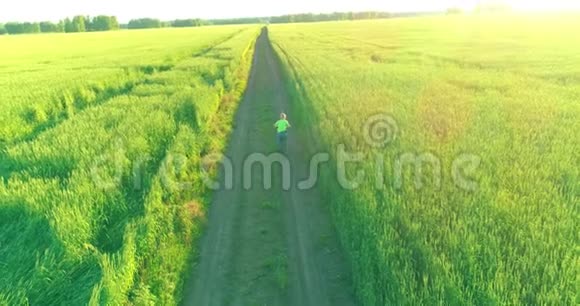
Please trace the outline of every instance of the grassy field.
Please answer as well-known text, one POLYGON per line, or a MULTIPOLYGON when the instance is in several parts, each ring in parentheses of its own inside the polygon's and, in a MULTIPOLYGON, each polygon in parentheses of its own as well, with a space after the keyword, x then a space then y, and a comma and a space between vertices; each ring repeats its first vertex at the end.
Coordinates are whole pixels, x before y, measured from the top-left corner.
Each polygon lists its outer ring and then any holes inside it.
POLYGON ((259 32, 258 26, 188 28, 143 31, 0 37, 0 122, 0 268, 0 305, 38 304, 69 305, 96 304, 119 305, 176 304, 182 296, 182 283, 195 249, 193 245, 203 222, 207 195, 199 174, 200 155, 222 151, 232 125, 233 113, 246 85, 253 52, 253 44, 259 32), (187 188, 176 182, 190 182, 187 188))
POLYGON ((3 89, 0 93, 0 102, 3 110, 0 114, 0 144, 33 138, 41 131, 54 125, 78 111, 107 100, 112 96, 119 95, 129 91, 143 81, 147 75, 169 69, 179 62, 230 37, 240 30, 240 27, 211 27, 201 31, 177 29, 104 33, 28 36, 5 36, 0 38, 3 47, 0 51, 0 85, 3 89))
POLYGON ((333 172, 322 173, 321 181, 353 270, 357 295, 364 305, 572 305, 578 304, 579 244, 578 228, 580 195, 580 41, 576 31, 580 26, 578 16, 534 16, 477 17, 434 17, 370 21, 270 26, 270 36, 287 73, 287 85, 295 99, 291 119, 298 130, 312 133, 320 151, 329 151, 336 161, 338 144, 344 144, 347 152, 361 152, 364 163, 347 167, 347 176, 354 179, 357 170, 367 170, 359 187, 351 191, 340 187, 333 172), (384 121, 374 136, 391 137, 385 147, 377 147, 365 141, 365 124, 378 113, 384 121), (423 176, 402 164, 410 158, 423 166, 423 176))

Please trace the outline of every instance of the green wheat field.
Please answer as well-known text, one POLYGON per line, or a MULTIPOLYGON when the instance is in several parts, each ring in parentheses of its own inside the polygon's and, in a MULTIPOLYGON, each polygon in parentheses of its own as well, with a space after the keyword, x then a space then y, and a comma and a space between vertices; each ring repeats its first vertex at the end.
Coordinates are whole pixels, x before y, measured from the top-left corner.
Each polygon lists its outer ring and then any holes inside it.
MULTIPOLYGON (((309 151, 330 152, 332 160, 338 159, 336 147, 363 154, 364 162, 346 168, 349 178, 362 169, 367 173, 359 187, 349 191, 339 185, 333 171, 322 172, 320 183, 353 276, 354 290, 361 305, 578 305, 580 274, 580 20, 578 15, 516 15, 512 16, 448 16, 276 25, 268 26, 270 39, 282 68, 285 87, 291 96, 292 123, 298 131, 316 140, 309 151), (365 125, 375 114, 387 115, 394 130, 390 142, 377 148, 365 141, 365 125), (412 167, 404 168, 402 180, 396 178, 398 163, 405 154, 429 156, 437 161, 428 165, 417 183, 412 167), (456 182, 453 164, 467 155, 478 165, 462 172, 472 183, 468 189, 456 182), (382 187, 377 189, 377 154, 382 156, 382 187)), ((255 42, 263 25, 248 25, 67 34, 0 36, 0 305, 177 305, 181 301, 211 197, 199 171, 204 155, 223 152, 234 124, 234 116, 249 79, 255 42), (192 182, 188 189, 171 182, 192 182)))
MULTIPOLYGON (((270 30, 272 40, 287 70, 289 90, 293 92, 300 116, 299 125, 315 131, 322 150, 333 152, 336 145, 343 144, 352 152, 364 152, 369 156, 367 181, 355 191, 346 191, 338 186, 332 176, 323 181, 338 231, 353 268, 356 290, 363 305, 447 305, 573 305, 578 303, 580 193, 580 36, 573 34, 580 26, 577 16, 523 17, 444 17, 300 25, 275 25, 270 30), (427 169, 422 188, 417 188, 411 177, 399 185, 391 178, 399 156, 408 152, 418 154, 429 153, 438 158, 442 177, 438 183, 427 169), (383 149, 369 148, 362 134, 366 118, 382 112, 390 114, 397 124, 399 135, 383 149), (452 161, 465 152, 477 156, 481 164, 471 173, 478 187, 472 192, 457 187, 451 177, 452 161), (376 166, 373 156, 378 149, 385 156, 385 188, 377 191, 373 170, 376 166)), ((348 169, 354 177, 359 165, 348 169)))
POLYGON ((104 304, 113 305, 176 304, 193 250, 192 243, 198 235, 205 194, 197 172, 201 152, 220 152, 225 144, 237 102, 243 93, 248 76, 254 42, 259 32, 259 26, 246 26, 79 34, 1 37, 0 44, 11 47, 1 49, 0 99, 2 107, 0 132, 3 148, 0 191, 0 264, 0 304, 61 305, 104 304), (172 177, 197 184, 185 191, 181 188, 162 188, 162 180, 173 182, 172 177), (180 172, 159 171, 168 164, 173 165, 172 155, 188 159, 188 167, 168 167, 180 172))

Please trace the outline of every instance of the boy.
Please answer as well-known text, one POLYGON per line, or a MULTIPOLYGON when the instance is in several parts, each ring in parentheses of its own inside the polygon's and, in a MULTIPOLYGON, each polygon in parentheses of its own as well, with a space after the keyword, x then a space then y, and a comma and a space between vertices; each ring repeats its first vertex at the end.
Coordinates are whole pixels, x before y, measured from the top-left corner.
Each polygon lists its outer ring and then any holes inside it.
POLYGON ((280 146, 284 143, 286 142, 287 136, 287 129, 291 127, 290 123, 288 122, 287 117, 285 113, 281 113, 280 116, 280 120, 277 121, 274 125, 274 126, 277 130, 277 139, 278 143, 280 146))

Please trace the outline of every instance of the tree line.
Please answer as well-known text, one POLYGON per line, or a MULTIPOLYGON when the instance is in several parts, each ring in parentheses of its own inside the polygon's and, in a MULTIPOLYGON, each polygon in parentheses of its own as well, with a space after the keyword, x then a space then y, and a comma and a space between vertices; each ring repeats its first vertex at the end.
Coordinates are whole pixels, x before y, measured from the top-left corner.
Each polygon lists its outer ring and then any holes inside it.
POLYGON ((325 14, 296 14, 279 16, 206 20, 200 19, 179 19, 171 21, 163 21, 159 19, 151 18, 146 18, 132 19, 126 24, 119 24, 115 16, 106 16, 102 15, 91 18, 87 16, 75 16, 73 19, 67 18, 56 23, 48 22, 42 22, 34 23, 26 22, 22 23, 16 22, 10 22, 0 26, 0 34, 50 33, 51 32, 62 33, 119 30, 119 28, 128 29, 138 29, 172 27, 195 27, 209 25, 247 24, 262 23, 295 23, 352 20, 378 19, 419 15, 416 13, 405 13, 401 14, 375 11, 370 11, 366 12, 349 12, 325 14))
POLYGON ((369 11, 371 12, 340 12, 328 14, 299 14, 287 15, 272 17, 269 20, 270 23, 295 23, 312 22, 333 21, 354 20, 377 19, 389 18, 393 17, 393 13, 369 11))
POLYGON ((406 15, 413 15, 411 14, 395 14, 384 12, 378 12, 371 11, 367 12, 352 12, 325 14, 298 14, 267 17, 256 17, 242 18, 220 19, 207 20, 199 19, 184 19, 165 22, 158 19, 148 18, 134 19, 129 22, 126 28, 131 29, 156 28, 167 27, 192 27, 208 25, 222 25, 245 24, 276 23, 290 23, 313 22, 351 20, 376 19, 396 17, 406 15))
POLYGON ((67 18, 56 23, 47 21, 41 22, 9 22, 5 24, 0 24, 0 35, 7 34, 55 33, 66 33, 83 32, 104 31, 117 30, 121 28, 128 29, 163 28, 164 27, 195 27, 212 24, 211 22, 200 19, 178 19, 171 21, 162 21, 158 19, 150 18, 143 18, 130 20, 128 24, 119 24, 115 16, 103 16, 94 17, 84 16, 76 16, 72 18, 67 18))
POLYGON ((303 14, 295 14, 278 16, 245 18, 224 19, 210 20, 209 22, 214 25, 244 24, 259 23, 292 23, 315 22, 333 21, 352 20, 377 19, 389 18, 393 17, 402 16, 401 14, 396 14, 385 12, 370 11, 366 12, 339 12, 327 14, 313 14, 309 13, 303 14))
POLYGON ((207 25, 211 25, 211 22, 205 20, 199 19, 178 19, 171 21, 161 21, 160 19, 148 18, 142 18, 138 19, 131 19, 127 25, 122 25, 123 28, 134 29, 156 28, 169 27, 195 27, 207 25))
POLYGON ((116 30, 120 28, 119 22, 115 16, 110 16, 100 15, 95 17, 83 16, 76 16, 72 18, 67 18, 56 23, 48 21, 38 22, 9 22, 5 24, 0 24, 0 34, 19 34, 42 33, 63 33, 84 32, 103 31, 116 30))

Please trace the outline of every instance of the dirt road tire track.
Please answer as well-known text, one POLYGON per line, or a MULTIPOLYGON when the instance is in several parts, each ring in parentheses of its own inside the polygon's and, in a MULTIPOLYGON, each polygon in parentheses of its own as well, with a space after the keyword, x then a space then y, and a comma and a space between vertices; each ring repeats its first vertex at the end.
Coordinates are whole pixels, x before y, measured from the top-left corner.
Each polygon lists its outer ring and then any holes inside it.
POLYGON ((307 177, 309 159, 301 145, 307 143, 301 136, 290 132, 287 155, 291 163, 292 189, 283 191, 276 177, 280 171, 274 173, 274 187, 270 190, 265 190, 262 185, 264 178, 258 166, 252 173, 252 188, 243 189, 242 172, 244 158, 253 153, 272 153, 274 133, 271 126, 280 111, 286 111, 292 119, 290 100, 283 82, 281 71, 265 30, 257 40, 252 70, 246 93, 236 115, 236 125, 226 155, 232 160, 234 168, 234 189, 215 191, 208 217, 208 226, 200 245, 200 257, 185 290, 184 305, 206 306, 287 305, 295 306, 355 305, 349 270, 341 254, 339 243, 328 212, 317 189, 300 190, 296 187, 297 183, 307 177))

